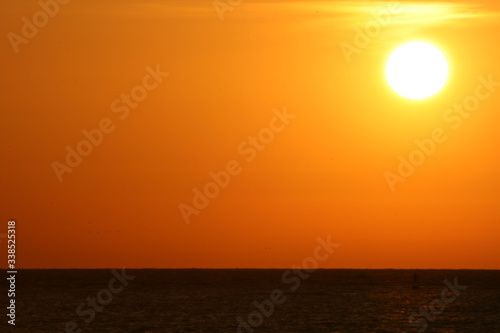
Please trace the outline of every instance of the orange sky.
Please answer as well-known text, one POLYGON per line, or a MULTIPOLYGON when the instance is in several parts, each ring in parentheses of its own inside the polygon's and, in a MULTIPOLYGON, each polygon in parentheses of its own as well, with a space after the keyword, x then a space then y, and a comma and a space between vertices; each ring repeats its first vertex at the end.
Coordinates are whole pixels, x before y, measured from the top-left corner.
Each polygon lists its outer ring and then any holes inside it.
POLYGON ((23 16, 30 21, 41 8, 37 1, 3 1, 0 7, 0 29, 5 37, 0 48, 2 96, 0 141, 2 197, 0 215, 3 233, 10 218, 17 221, 17 268, 104 268, 108 267, 201 268, 288 268, 313 254, 318 238, 328 236, 341 245, 320 268, 468 268, 500 269, 499 152, 500 86, 457 128, 443 117, 449 108, 474 94, 481 76, 500 82, 498 5, 493 1, 480 3, 424 2, 402 3, 399 11, 347 62, 340 43, 354 44, 356 29, 374 20, 371 11, 390 8, 386 2, 274 2, 245 0, 219 17, 211 1, 172 2, 154 1, 71 1, 60 6, 34 36, 15 45, 11 32, 22 38, 23 16), (391 52, 402 43, 424 39, 440 48, 450 64, 450 78, 442 92, 424 101, 410 101, 395 94, 385 81, 384 66, 391 52), (406 158, 417 148, 414 141, 427 139, 437 127, 448 137, 407 180, 392 191, 384 176, 387 171, 397 173, 400 155, 406 158), (201 189, 213 179, 208 174, 223 171, 232 160, 241 172, 230 177, 230 183, 186 224, 178 205, 193 205, 194 188, 201 189), (109 132, 72 171, 57 175, 53 162, 66 165, 67 145, 74 150, 85 137, 83 133, 103 125, 109 132), (261 151, 247 141, 272 125, 278 130, 261 151), (131 94, 148 94, 142 102, 126 104, 122 99, 131 94), (273 120, 285 107, 291 119, 273 120))

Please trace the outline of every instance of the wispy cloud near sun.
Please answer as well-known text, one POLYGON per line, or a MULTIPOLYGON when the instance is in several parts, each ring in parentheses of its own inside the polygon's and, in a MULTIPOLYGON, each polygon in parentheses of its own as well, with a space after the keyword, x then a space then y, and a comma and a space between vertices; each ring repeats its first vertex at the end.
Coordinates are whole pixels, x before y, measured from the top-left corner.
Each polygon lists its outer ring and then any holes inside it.
POLYGON ((368 1, 341 1, 330 5, 332 11, 340 14, 339 20, 343 21, 348 25, 355 25, 368 19, 373 16, 391 9, 398 14, 392 17, 391 24, 401 25, 410 24, 435 25, 451 23, 455 21, 463 23, 464 20, 483 19, 495 19, 500 15, 500 11, 487 9, 483 5, 474 3, 443 2, 433 3, 422 2, 368 1))

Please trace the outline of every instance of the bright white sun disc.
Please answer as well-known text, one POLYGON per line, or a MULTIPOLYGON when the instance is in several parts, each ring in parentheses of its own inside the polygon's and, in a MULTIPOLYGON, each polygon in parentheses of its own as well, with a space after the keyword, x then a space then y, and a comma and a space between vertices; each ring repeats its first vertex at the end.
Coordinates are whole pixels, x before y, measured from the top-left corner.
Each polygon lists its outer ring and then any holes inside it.
POLYGON ((446 83, 448 76, 448 64, 442 52, 434 46, 425 42, 411 42, 401 46, 392 53, 386 65, 386 76, 389 84, 395 92, 404 97, 417 100, 429 97, 440 91, 446 83))

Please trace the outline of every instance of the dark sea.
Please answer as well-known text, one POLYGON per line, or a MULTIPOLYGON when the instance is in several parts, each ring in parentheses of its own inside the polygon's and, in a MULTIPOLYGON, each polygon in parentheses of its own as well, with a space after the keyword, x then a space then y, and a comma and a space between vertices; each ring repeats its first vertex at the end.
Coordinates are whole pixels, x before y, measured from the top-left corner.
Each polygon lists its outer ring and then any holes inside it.
POLYGON ((3 311, 0 332, 55 332, 132 332, 136 333, 177 332, 313 332, 321 333, 358 332, 500 332, 500 271, 450 270, 405 270, 317 270, 312 272, 285 270, 250 270, 246 269, 138 270, 19 270, 16 279, 16 309, 15 326, 7 325, 7 285, 4 280, 1 300, 3 311))

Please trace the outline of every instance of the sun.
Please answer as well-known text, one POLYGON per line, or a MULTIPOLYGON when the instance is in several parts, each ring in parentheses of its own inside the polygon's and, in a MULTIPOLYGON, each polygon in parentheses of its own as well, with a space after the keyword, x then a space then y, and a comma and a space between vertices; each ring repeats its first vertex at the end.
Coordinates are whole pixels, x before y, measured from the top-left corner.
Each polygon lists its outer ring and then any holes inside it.
POLYGON ((419 100, 427 98, 434 95, 444 87, 448 77, 448 64, 444 55, 438 48, 426 42, 416 41, 402 45, 391 54, 386 66, 386 76, 389 84, 394 91, 405 98, 419 100))

